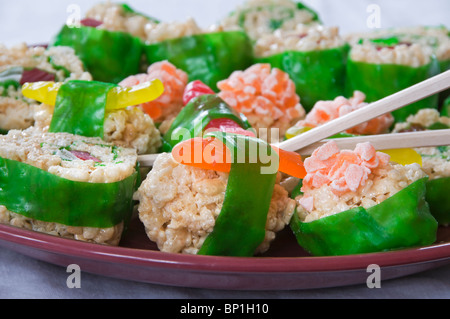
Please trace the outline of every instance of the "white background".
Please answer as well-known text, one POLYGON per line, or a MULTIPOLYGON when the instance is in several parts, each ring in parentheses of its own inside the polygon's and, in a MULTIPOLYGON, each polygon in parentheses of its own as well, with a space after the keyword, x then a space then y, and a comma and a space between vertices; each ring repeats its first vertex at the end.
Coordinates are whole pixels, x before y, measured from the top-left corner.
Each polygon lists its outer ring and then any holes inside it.
MULTIPOLYGON (((450 0, 304 0, 304 3, 309 5, 318 11, 324 24, 340 27, 342 33, 367 31, 367 20, 369 16, 367 9, 370 4, 378 4, 381 10, 381 28, 398 26, 425 25, 439 25, 443 24, 450 28, 450 0)), ((22 42, 31 44, 48 42, 66 21, 69 16, 67 9, 70 4, 78 4, 83 15, 96 1, 89 0, 0 0, 0 42, 9 46, 22 42)), ((217 22, 229 13, 238 5, 244 3, 244 0, 128 0, 121 0, 120 2, 126 2, 135 9, 164 21, 184 21, 188 16, 194 18, 201 26, 206 27, 217 22)))

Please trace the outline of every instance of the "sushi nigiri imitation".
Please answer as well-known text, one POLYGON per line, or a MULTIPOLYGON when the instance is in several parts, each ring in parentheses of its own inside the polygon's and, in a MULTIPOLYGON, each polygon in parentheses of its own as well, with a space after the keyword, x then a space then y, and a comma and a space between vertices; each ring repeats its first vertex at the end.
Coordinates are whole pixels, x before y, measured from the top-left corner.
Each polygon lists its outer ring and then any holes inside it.
POLYGON ((244 256, 248 257, 266 252, 277 233, 287 226, 293 214, 294 204, 286 190, 280 185, 281 175, 277 171, 292 172, 299 177, 303 177, 303 162, 298 154, 285 152, 274 149, 263 141, 254 137, 241 134, 229 133, 214 130, 204 136, 185 141, 176 145, 172 152, 163 154, 158 157, 152 170, 137 192, 139 217, 144 225, 149 239, 157 243, 160 250, 164 252, 224 256, 244 256), (251 152, 258 149, 266 151, 265 156, 261 157, 251 152))
POLYGON ((331 141, 315 151, 304 163, 307 174, 294 193, 297 208, 290 225, 300 245, 314 255, 343 255, 376 252, 432 244, 436 239, 437 222, 430 212, 429 206, 425 200, 426 184, 428 177, 418 164, 413 164, 404 166, 390 161, 390 156, 381 152, 377 152, 370 143, 358 144, 354 150, 341 150, 331 141))

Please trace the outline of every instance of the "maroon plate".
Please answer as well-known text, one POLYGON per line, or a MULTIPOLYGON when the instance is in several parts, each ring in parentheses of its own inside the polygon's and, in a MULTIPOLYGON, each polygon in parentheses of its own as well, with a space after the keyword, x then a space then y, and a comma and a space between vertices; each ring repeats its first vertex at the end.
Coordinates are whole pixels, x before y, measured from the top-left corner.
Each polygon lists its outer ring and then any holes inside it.
POLYGON ((287 290, 335 287, 366 283, 371 273, 367 271, 369 265, 375 264, 381 267, 381 280, 393 279, 450 264, 450 227, 438 229, 438 241, 432 246, 379 253, 332 257, 311 257, 299 247, 289 229, 280 233, 268 253, 259 257, 243 258, 199 256, 163 253, 158 251, 155 244, 149 241, 145 234, 143 227, 139 221, 134 220, 120 247, 111 247, 64 239, 8 226, 0 225, 0 246, 10 249, 33 258, 64 267, 73 264, 79 265, 82 271, 108 277, 140 282, 181 287, 235 290, 287 290))

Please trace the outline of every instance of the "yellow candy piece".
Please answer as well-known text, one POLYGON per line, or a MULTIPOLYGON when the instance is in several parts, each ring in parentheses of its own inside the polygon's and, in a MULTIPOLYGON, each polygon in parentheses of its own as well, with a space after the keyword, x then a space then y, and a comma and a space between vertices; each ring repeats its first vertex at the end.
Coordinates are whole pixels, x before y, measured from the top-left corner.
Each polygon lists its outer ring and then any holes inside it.
POLYGON ((389 150, 386 150, 380 151, 387 154, 391 156, 391 161, 402 165, 408 165, 416 163, 422 166, 422 158, 420 154, 418 153, 413 149, 393 149, 389 150))
MULTIPOLYGON (((160 97, 164 92, 164 84, 158 79, 143 83, 130 88, 126 88, 118 86, 110 90, 108 94, 106 109, 108 111, 112 111, 126 108, 130 106, 134 106, 153 101, 160 97)), ((63 83, 47 82, 38 82, 34 83, 25 83, 22 87, 22 94, 26 97, 51 106, 55 106, 58 92, 63 83)))
POLYGON ((290 139, 299 135, 306 132, 310 131, 313 128, 307 127, 297 127, 295 126, 288 129, 285 135, 287 139, 290 139))
POLYGON ((32 99, 47 105, 54 106, 56 102, 57 95, 59 90, 63 83, 47 82, 36 82, 34 83, 25 83, 22 87, 22 94, 27 98, 32 99))
POLYGON ((130 106, 134 106, 153 101, 160 97, 164 92, 164 85, 158 78, 150 82, 145 82, 136 86, 130 88, 126 88, 118 86, 112 89, 108 94, 106 110, 112 111, 126 108, 130 106))

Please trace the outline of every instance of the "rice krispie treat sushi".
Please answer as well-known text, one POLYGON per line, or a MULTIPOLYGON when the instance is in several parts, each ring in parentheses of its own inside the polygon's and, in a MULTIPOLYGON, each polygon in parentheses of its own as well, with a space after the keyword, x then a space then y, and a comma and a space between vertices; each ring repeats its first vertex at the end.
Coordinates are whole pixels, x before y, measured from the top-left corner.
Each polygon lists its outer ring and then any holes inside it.
POLYGON ((301 96, 304 108, 308 111, 320 100, 331 100, 345 94, 346 63, 349 47, 341 36, 337 27, 326 27, 321 25, 313 26, 300 25, 288 30, 279 30, 261 37, 255 42, 255 61, 261 63, 268 63, 272 66, 280 69, 288 74, 295 84, 297 94, 301 96))
MULTIPOLYGON (((293 213, 294 205, 287 192, 280 184, 280 174, 275 170, 264 172, 260 169, 265 167, 260 160, 250 161, 248 150, 243 148, 241 142, 254 143, 269 151, 268 156, 272 158, 270 147, 262 141, 247 136, 222 133, 215 133, 204 139, 198 138, 179 144, 172 152, 159 155, 152 170, 137 192, 136 197, 139 202, 138 210, 140 219, 144 225, 149 239, 157 244, 161 252, 223 256, 244 256, 248 257, 266 252, 275 238, 277 233, 286 227, 293 213), (203 147, 204 160, 200 162, 190 161, 188 153, 197 150, 197 146, 203 147), (244 161, 220 161, 222 155, 226 153, 226 148, 238 156, 243 156, 244 161), (211 158, 207 159, 208 147, 216 147, 211 158)), ((296 157, 293 163, 302 165, 301 158, 297 153, 292 155, 296 157)))
POLYGON ((34 124, 34 118, 36 102, 23 96, 21 89, 22 85, 26 82, 49 81, 58 81, 63 82, 69 80, 92 80, 91 75, 85 71, 82 63, 71 48, 63 47, 46 49, 45 47, 29 47, 24 43, 11 47, 7 47, 0 44, 0 132, 6 132, 13 129, 26 129, 34 124))
MULTIPOLYGON (((413 42, 403 41, 401 37, 392 36, 383 38, 371 39, 363 39, 356 44, 352 45, 347 66, 347 89, 351 92, 359 90, 366 94, 368 102, 373 102, 395 93, 427 79, 439 73, 440 69, 434 53, 429 47, 413 42)), ((438 108, 438 94, 412 104, 393 112, 394 117, 396 122, 404 122, 409 115, 414 114, 422 108, 438 108)))
MULTIPOLYGON (((306 115, 305 119, 301 120, 288 130, 286 136, 288 139, 333 120, 346 115, 352 112, 367 106, 368 104, 365 100, 365 94, 356 90, 352 97, 348 99, 342 96, 330 101, 321 101, 317 102, 311 111, 306 115)), ((347 130, 344 133, 352 135, 372 135, 381 134, 389 132, 394 120, 393 116, 389 113, 388 113, 347 130)))
POLYGON ((65 133, 43 133, 33 127, 23 131, 13 130, 4 136, 0 136, 0 164, 2 172, 6 172, 0 176, 0 223, 70 239, 106 245, 118 245, 129 220, 133 209, 132 197, 137 185, 138 176, 137 167, 137 155, 134 149, 121 148, 97 138, 88 138, 65 133))
POLYGON ((87 69, 91 73, 94 80, 117 84, 128 76, 140 73, 143 65, 143 48, 142 39, 145 35, 146 25, 157 23, 158 21, 135 11, 126 4, 116 4, 108 2, 98 4, 89 10, 84 18, 80 21, 80 25, 74 27, 66 24, 61 29, 54 37, 50 43, 50 47, 67 46, 73 48, 87 69))
POLYGON ((65 83, 46 82, 30 83, 25 84, 23 88, 24 94, 41 102, 35 115, 35 127, 45 132, 63 132, 90 137, 99 137, 118 146, 133 148, 137 150, 138 154, 146 154, 157 153, 161 144, 161 135, 150 116, 134 105, 150 101, 159 97, 164 92, 164 87, 161 81, 156 79, 129 88, 125 88, 117 85, 93 81, 69 81, 65 83))
POLYGON ((188 74, 188 82, 199 80, 217 92, 216 83, 226 78, 234 71, 245 69, 253 63, 253 50, 250 39, 246 33, 240 30, 224 30, 219 27, 201 28, 194 19, 190 18, 182 22, 162 22, 147 29, 147 37, 144 42, 144 54, 149 65, 163 61, 168 61, 188 74))
POLYGON ((294 29, 299 25, 312 24, 319 24, 319 19, 317 13, 302 3, 297 1, 285 0, 248 0, 243 5, 238 7, 227 17, 222 20, 219 24, 226 30, 231 30, 240 29, 245 31, 254 42, 262 37, 271 34, 275 31, 286 31, 294 29))
POLYGON ((255 129, 258 137, 271 143, 275 143, 282 140, 288 128, 305 116, 305 111, 297 94, 294 82, 290 79, 289 75, 277 68, 273 68, 268 64, 256 64, 243 71, 236 71, 227 79, 218 83, 220 91, 218 95, 222 99, 238 112, 246 116, 251 127, 255 129), (274 128, 277 132, 273 132, 274 128))
POLYGON ((386 154, 376 151, 370 143, 358 144, 354 150, 340 150, 335 143, 332 141, 317 149, 304 163, 307 174, 294 195, 297 206, 291 225, 299 244, 313 255, 342 255, 378 252, 408 247, 432 244, 436 240, 437 222, 431 214, 425 198, 427 176, 417 164, 404 166, 390 162, 390 157, 386 154))
MULTIPOLYGON (((422 158, 422 167, 425 173, 429 176, 429 180, 427 184, 427 202, 429 203, 431 212, 442 226, 450 224, 450 201, 449 196, 450 186, 450 145, 437 147, 421 148, 416 149, 422 158)), ((422 109, 417 114, 409 116, 406 122, 402 123, 397 123, 394 129, 394 133, 442 129, 450 129, 450 117, 440 115, 438 111, 434 109, 422 109)))
POLYGON ((432 50, 441 65, 441 71, 444 71, 448 69, 450 61, 450 39, 447 28, 443 26, 434 27, 430 26, 414 26, 410 27, 403 27, 384 29, 379 30, 368 33, 356 34, 350 34, 345 37, 352 45, 357 44, 363 39, 369 40, 372 39, 393 38, 397 38, 404 43, 415 43, 432 50))

